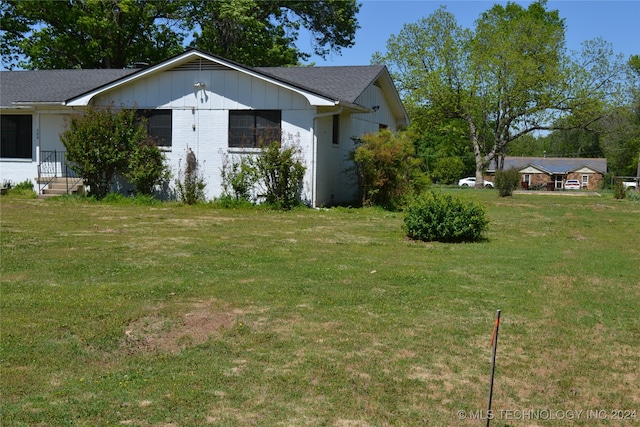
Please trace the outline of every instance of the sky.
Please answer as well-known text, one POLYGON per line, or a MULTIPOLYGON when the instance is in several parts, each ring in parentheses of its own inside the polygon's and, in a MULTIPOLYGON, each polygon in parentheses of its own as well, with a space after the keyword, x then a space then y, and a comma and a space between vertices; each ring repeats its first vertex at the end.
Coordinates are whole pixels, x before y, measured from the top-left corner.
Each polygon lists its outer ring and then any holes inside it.
MULTIPOLYGON (((488 10, 495 4, 507 4, 501 1, 465 0, 444 1, 420 0, 359 0, 361 4, 358 20, 361 28, 356 32, 355 47, 342 50, 342 55, 332 54, 325 59, 314 55, 306 62, 321 66, 350 65, 368 65, 374 52, 379 51, 386 52, 386 43, 391 35, 397 35, 406 23, 414 23, 430 15, 443 5, 455 16, 458 24, 466 28, 473 29, 481 13, 488 10)), ((558 10, 561 18, 565 18, 567 49, 572 50, 579 50, 582 42, 600 37, 612 44, 615 52, 623 54, 626 59, 633 54, 640 54, 640 0, 605 1, 573 0, 554 1, 548 0, 547 10, 558 10)), ((312 50, 302 36, 297 45, 304 51, 312 50)), ((525 7, 532 2, 526 1, 515 1, 525 7)))

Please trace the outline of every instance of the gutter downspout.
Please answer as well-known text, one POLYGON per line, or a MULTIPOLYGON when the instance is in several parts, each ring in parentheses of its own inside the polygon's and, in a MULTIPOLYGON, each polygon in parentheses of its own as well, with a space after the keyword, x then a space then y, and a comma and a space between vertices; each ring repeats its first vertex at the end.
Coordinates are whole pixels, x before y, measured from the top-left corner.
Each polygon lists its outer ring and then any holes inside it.
POLYGON ((317 187, 317 136, 316 138, 317 119, 326 117, 331 116, 339 115, 343 110, 343 106, 339 105, 339 101, 335 104, 339 106, 337 111, 323 113, 319 113, 313 116, 311 133, 312 161, 312 172, 311 177, 312 181, 311 190, 312 192, 311 197, 311 207, 316 209, 317 187))

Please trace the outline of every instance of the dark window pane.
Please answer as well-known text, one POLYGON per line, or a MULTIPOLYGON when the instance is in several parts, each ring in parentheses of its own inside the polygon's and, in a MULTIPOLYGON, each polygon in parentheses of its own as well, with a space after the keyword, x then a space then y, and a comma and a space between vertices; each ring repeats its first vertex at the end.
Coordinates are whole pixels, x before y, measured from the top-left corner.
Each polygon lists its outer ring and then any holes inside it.
POLYGON ((143 111, 138 111, 139 115, 147 119, 147 134, 155 141, 158 146, 165 147, 172 147, 172 110, 145 110, 143 111))
POLYGON ((262 144, 281 140, 281 111, 277 110, 238 110, 229 112, 229 147, 258 147, 262 144))
POLYGON ((1 115, 0 132, 1 143, 0 148, 0 157, 7 158, 32 158, 32 117, 29 115, 1 115))

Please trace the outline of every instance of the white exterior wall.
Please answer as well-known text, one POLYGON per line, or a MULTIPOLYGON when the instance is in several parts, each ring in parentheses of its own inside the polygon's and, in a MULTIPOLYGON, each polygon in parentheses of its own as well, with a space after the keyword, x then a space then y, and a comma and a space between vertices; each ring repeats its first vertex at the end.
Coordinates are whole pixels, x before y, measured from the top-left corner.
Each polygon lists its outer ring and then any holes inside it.
POLYGON ((172 147, 165 152, 174 179, 178 177, 189 148, 193 151, 200 165, 203 177, 207 184, 205 190, 207 199, 218 197, 222 194, 221 170, 226 156, 234 157, 253 154, 256 150, 228 148, 228 130, 229 110, 252 109, 269 109, 282 111, 283 142, 299 144, 307 170, 303 191, 303 200, 311 201, 313 181, 310 167, 313 163, 311 132, 312 118, 316 110, 301 95, 251 76, 232 70, 222 70, 186 71, 168 71, 154 75, 108 93, 95 100, 96 105, 113 105, 144 109, 172 109, 172 147), (194 87, 194 83, 204 83, 204 87, 194 87))
POLYGON ((60 134, 67 128, 70 121, 71 115, 69 110, 57 109, 43 109, 24 113, 19 110, 14 112, 10 111, 2 112, 5 114, 23 114, 32 116, 32 155, 31 159, 16 159, 2 158, 0 161, 0 182, 9 181, 13 184, 21 183, 29 179, 34 185, 34 187, 37 191, 37 185, 36 181, 38 174, 39 153, 42 151, 66 151, 64 146, 60 139, 60 134))
MULTIPOLYGON (((397 122, 381 88, 373 84, 356 100, 356 104, 368 107, 379 106, 376 112, 354 113, 345 107, 340 114, 340 127, 339 144, 333 144, 333 119, 330 107, 319 110, 303 96, 295 91, 247 74, 210 63, 210 69, 176 69, 154 73, 105 92, 91 100, 92 104, 100 106, 110 105, 141 109, 172 109, 172 146, 164 151, 174 180, 178 178, 189 148, 193 151, 200 165, 202 174, 206 182, 206 197, 210 199, 220 196, 222 191, 221 172, 225 158, 252 155, 256 150, 228 148, 228 130, 229 110, 252 109, 281 110, 283 138, 285 144, 292 143, 299 146, 307 170, 303 186, 303 200, 316 206, 353 202, 356 195, 356 182, 348 156, 355 147, 353 139, 365 133, 377 132, 382 124, 392 131, 397 131, 397 122)), ((34 180, 37 175, 38 153, 42 150, 65 150, 58 136, 69 125, 71 114, 80 114, 83 107, 56 107, 56 109, 39 109, 33 112, 33 156, 31 160, 18 160, 2 159, 0 166, 0 178, 20 182, 26 179, 34 180)))
POLYGON ((357 197, 357 178, 351 169, 353 164, 349 159, 350 154, 355 148, 354 138, 358 138, 367 133, 377 133, 382 125, 387 126, 392 132, 397 130, 397 123, 381 88, 372 84, 356 101, 357 104, 371 107, 376 106, 380 107, 377 111, 351 114, 344 111, 340 116, 340 133, 338 146, 333 144, 333 116, 317 118, 317 145, 319 166, 317 173, 317 206, 329 205, 354 202, 357 197))

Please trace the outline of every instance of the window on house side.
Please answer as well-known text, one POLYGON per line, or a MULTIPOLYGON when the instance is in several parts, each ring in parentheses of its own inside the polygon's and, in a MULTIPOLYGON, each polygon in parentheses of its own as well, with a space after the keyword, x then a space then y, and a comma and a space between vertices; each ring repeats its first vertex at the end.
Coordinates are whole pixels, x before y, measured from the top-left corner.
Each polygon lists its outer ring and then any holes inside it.
POLYGON ((274 141, 281 142, 281 110, 233 110, 229 112, 229 147, 240 148, 257 148, 264 144, 269 144, 274 141))
POLYGON ((336 114, 336 115, 333 116, 333 122, 332 141, 333 145, 339 145, 340 141, 340 116, 336 114))
POLYGON ((0 157, 5 158, 17 158, 32 159, 32 115, 2 115, 0 126, 1 141, 0 150, 0 157))
POLYGON ((147 119, 147 133, 156 143, 160 147, 172 147, 172 110, 168 109, 159 109, 157 110, 138 110, 136 114, 140 117, 143 117, 147 119))

